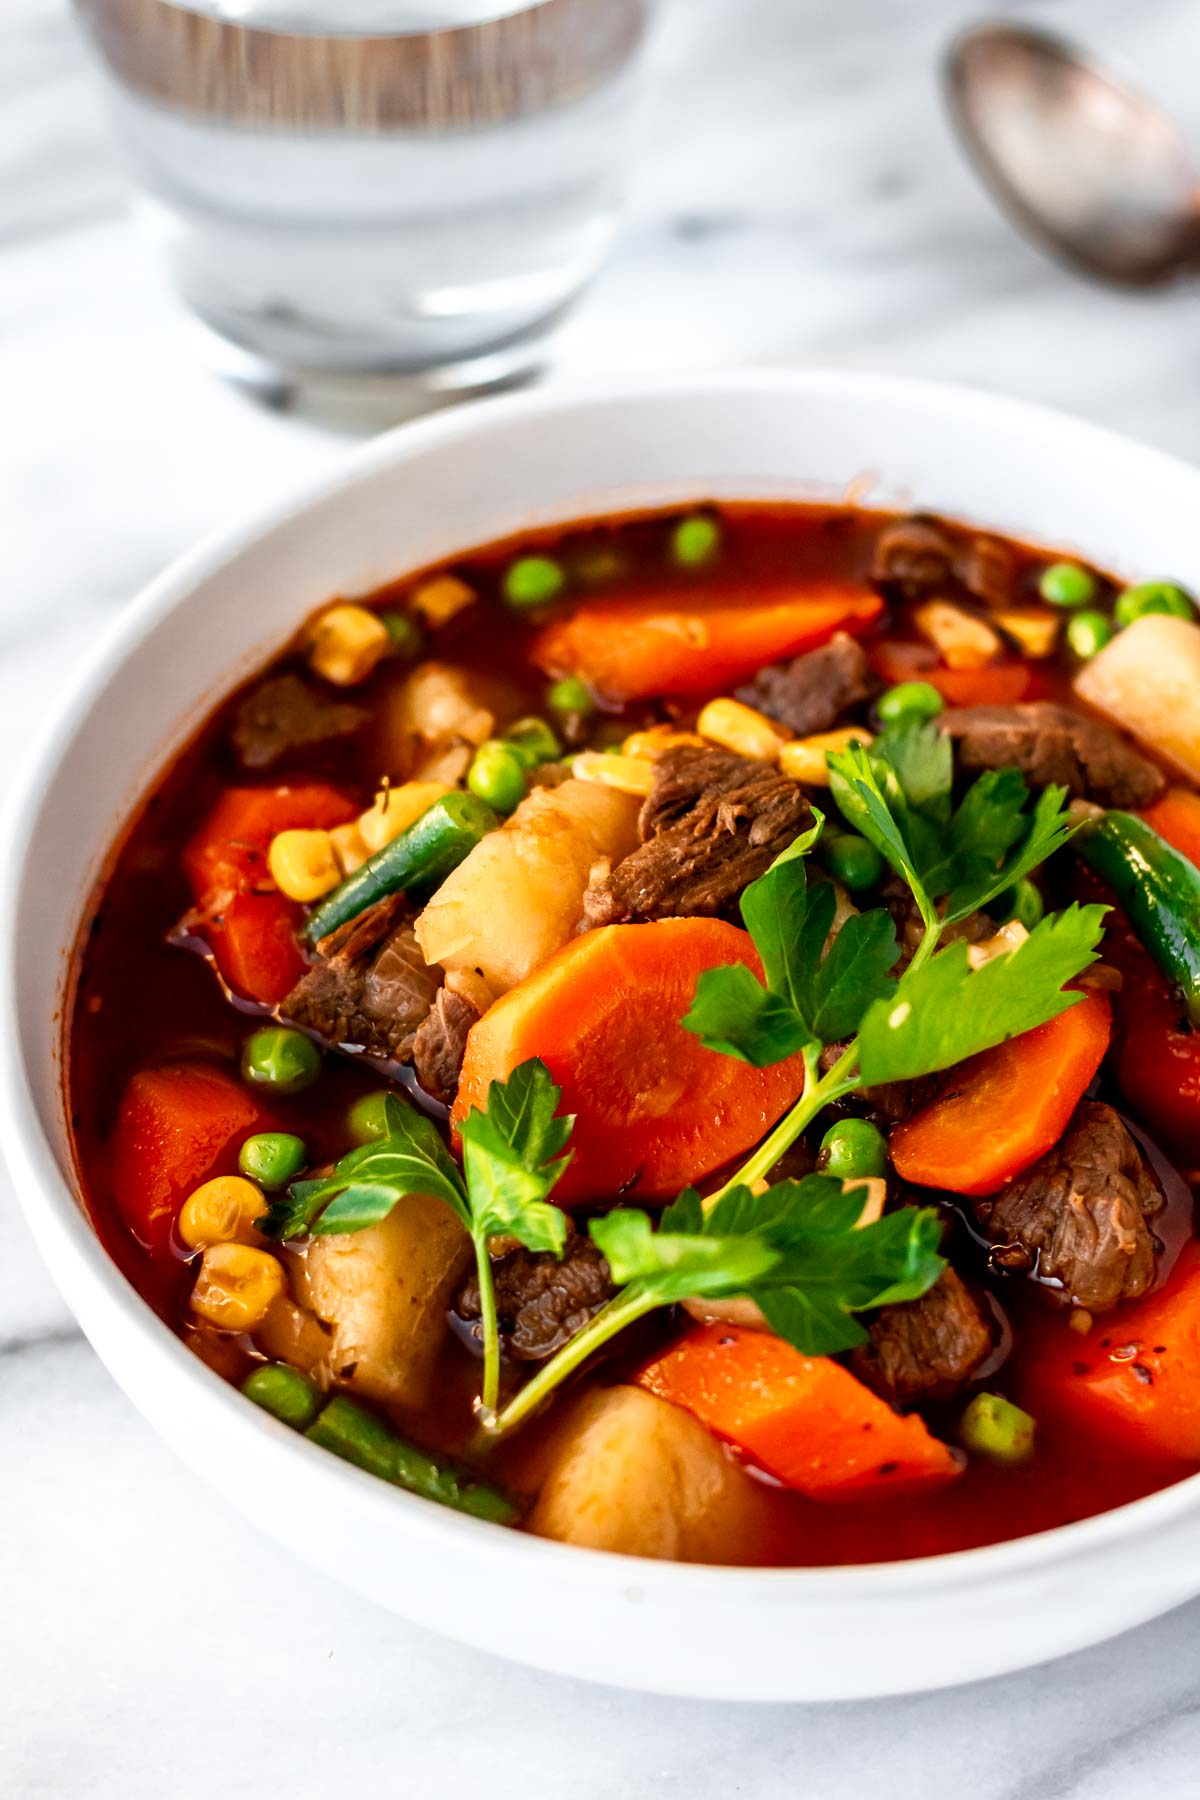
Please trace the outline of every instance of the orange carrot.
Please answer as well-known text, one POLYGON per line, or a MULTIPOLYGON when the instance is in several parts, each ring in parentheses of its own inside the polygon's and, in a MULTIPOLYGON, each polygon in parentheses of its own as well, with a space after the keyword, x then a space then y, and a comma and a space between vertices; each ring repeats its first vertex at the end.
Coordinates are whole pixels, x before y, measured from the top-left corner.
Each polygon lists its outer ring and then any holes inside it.
POLYGON ((940 663, 929 645, 883 639, 871 647, 870 660, 876 673, 892 685, 912 680, 927 682, 936 688, 948 704, 958 706, 985 704, 1010 705, 1037 695, 1038 679, 1035 669, 1027 662, 999 662, 976 669, 950 669, 940 663))
POLYGON ((1083 999, 1048 1023, 978 1055, 951 1072, 939 1097, 893 1129, 888 1146, 895 1170, 904 1180, 972 1195, 990 1195, 1030 1165, 1056 1142, 1097 1070, 1108 1046, 1112 1018, 1105 994, 1090 990, 1083 999))
POLYGON ((1157 803, 1142 811, 1140 816, 1169 843, 1200 867, 1200 795, 1186 789, 1172 788, 1157 803))
POLYGON ((703 593, 680 599, 625 597, 581 606, 568 618, 552 622, 539 633, 531 650, 534 662, 552 676, 577 675, 609 699, 626 701, 661 693, 694 694, 714 691, 754 673, 761 665, 825 643, 837 630, 860 631, 881 613, 883 601, 869 590, 842 583, 801 584, 791 580, 766 591, 731 582, 706 587, 703 593))
POLYGON ((750 1149, 800 1095, 805 1079, 801 1055, 762 1070, 704 1048, 681 1024, 702 971, 740 961, 762 979, 762 966, 747 933, 723 921, 691 917, 644 924, 608 926, 577 937, 496 1002, 471 1029, 452 1118, 455 1123, 486 1103, 489 1084, 531 1057, 541 1057, 563 1090, 562 1113, 575 1115, 574 1158, 553 1196, 564 1202, 632 1193, 667 1198, 750 1149))
POLYGON ((184 1201, 194 1188, 215 1175, 235 1172, 237 1151, 245 1137, 266 1128, 269 1121, 259 1101, 235 1080, 209 1065, 181 1063, 144 1069, 131 1078, 121 1099, 111 1146, 111 1176, 116 1202, 138 1241, 155 1256, 169 1255, 172 1228, 184 1201))
POLYGON ((329 828, 354 818, 357 808, 343 793, 322 783, 227 789, 183 851, 184 869, 201 912, 199 930, 209 944, 220 973, 231 988, 266 1005, 277 1005, 295 985, 305 966, 295 939, 303 915, 299 907, 275 890, 267 869, 267 851, 275 833, 296 827, 329 828))
POLYGON ((1129 1447, 1193 1460, 1200 1459, 1200 1242, 1188 1240, 1169 1279, 1160 1290, 1097 1320, 1084 1337, 1069 1328, 1065 1315, 1055 1313, 1036 1323, 1036 1405, 1047 1414, 1086 1420, 1111 1441, 1123 1440, 1129 1447))
POLYGON ((713 1323, 695 1331, 636 1377, 639 1386, 689 1411, 712 1432, 736 1446, 746 1458, 789 1487, 821 1501, 853 1496, 879 1484, 895 1487, 954 1477, 962 1471, 963 1459, 930 1433, 918 1415, 900 1416, 841 1366, 827 1357, 807 1357, 770 1333, 713 1323))

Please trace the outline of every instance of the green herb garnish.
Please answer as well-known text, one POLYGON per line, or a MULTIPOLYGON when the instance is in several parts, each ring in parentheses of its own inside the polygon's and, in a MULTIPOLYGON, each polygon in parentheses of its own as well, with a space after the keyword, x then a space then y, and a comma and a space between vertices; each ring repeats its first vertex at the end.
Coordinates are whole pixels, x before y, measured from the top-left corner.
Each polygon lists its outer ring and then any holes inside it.
POLYGON ((495 1410, 499 1389, 499 1334, 488 1240, 494 1234, 514 1237, 529 1249, 561 1254, 566 1235, 566 1218, 547 1198, 570 1159, 563 1153, 574 1121, 555 1116, 561 1093, 541 1060, 532 1059, 518 1066, 507 1082, 492 1082, 485 1111, 473 1110, 461 1125, 465 1166, 460 1170, 432 1120, 389 1095, 384 1102, 385 1136, 342 1156, 329 1177, 294 1184, 258 1224, 267 1235, 283 1241, 309 1232, 319 1235, 353 1232, 381 1222, 406 1195, 419 1194, 438 1199, 451 1208, 470 1234, 475 1250, 481 1300, 484 1376, 481 1404, 485 1417, 495 1410))

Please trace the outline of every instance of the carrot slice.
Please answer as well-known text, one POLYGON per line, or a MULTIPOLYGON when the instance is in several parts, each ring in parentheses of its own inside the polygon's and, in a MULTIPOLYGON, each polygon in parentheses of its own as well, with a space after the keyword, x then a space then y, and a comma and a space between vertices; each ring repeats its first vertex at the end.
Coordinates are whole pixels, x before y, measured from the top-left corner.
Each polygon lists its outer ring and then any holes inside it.
POLYGON ((1195 1460, 1200 1459, 1200 1243, 1187 1241, 1169 1278, 1160 1290, 1096 1322, 1086 1337, 1072 1331, 1059 1313, 1036 1322, 1037 1405, 1043 1412, 1084 1419, 1111 1439, 1117 1436, 1138 1449, 1195 1460))
POLYGON ((209 1065, 181 1063, 145 1069, 134 1075, 124 1090, 111 1143, 111 1179, 118 1207, 139 1243, 158 1258, 169 1254, 172 1229, 182 1204, 194 1188, 215 1175, 235 1172, 238 1148, 245 1137, 265 1128, 270 1123, 259 1101, 234 1079, 209 1065))
POLYGON ((972 1195, 990 1195, 1030 1165, 1056 1142, 1097 1070, 1108 1046, 1112 1018, 1105 994, 1090 990, 1084 998, 1052 1021, 968 1060, 952 1073, 940 1096, 893 1130, 888 1146, 895 1170, 904 1180, 972 1195))
POLYGON ((1117 1025, 1116 1071, 1119 1088, 1136 1115, 1186 1167, 1194 1166, 1200 1141, 1200 1033, 1189 1026, 1177 992, 1127 927, 1110 930, 1105 940, 1105 959, 1121 971, 1124 983, 1115 998, 1117 1025))
POLYGON ((930 1433, 918 1415, 901 1416, 829 1357, 808 1357, 766 1332, 713 1323, 689 1334, 682 1342, 639 1374, 637 1384, 685 1409, 776 1479, 816 1500, 850 1497, 879 1484, 895 1487, 954 1477, 963 1471, 963 1458, 930 1433))
POLYGON ((884 640, 871 647, 870 661, 875 672, 892 685, 914 680, 927 682, 938 690, 948 704, 957 706, 984 704, 1011 705, 1036 695, 1039 684, 1036 670, 1026 662, 1000 662, 977 669, 950 669, 938 662, 930 645, 884 640))
POLYGON ((1141 817, 1168 842, 1200 867, 1200 795, 1186 789, 1171 788, 1161 799, 1141 813, 1141 817))
POLYGON ((836 630, 861 631, 882 612, 883 600, 870 590, 839 583, 798 584, 792 580, 765 591, 729 582, 706 588, 703 595, 675 600, 664 597, 625 597, 579 607, 569 618, 552 622, 539 633, 531 649, 534 663, 553 676, 576 675, 609 699, 626 701, 662 693, 688 694, 709 692, 751 675, 764 663, 796 654, 826 642, 836 630))
POLYGON ((245 892, 269 882, 265 856, 273 837, 283 830, 297 828, 326 829, 350 821, 358 809, 341 791, 322 783, 252 788, 228 788, 183 850, 183 867, 198 903, 204 904, 214 894, 222 890, 245 892))
POLYGON ((490 1081, 505 1078, 526 1059, 540 1056, 563 1091, 562 1112, 575 1115, 574 1158, 553 1196, 563 1202, 629 1193, 667 1198, 751 1148, 801 1093, 805 1078, 801 1055, 762 1070, 708 1050, 679 1023, 690 1006, 698 977, 706 969, 741 962, 762 979, 762 966, 748 934, 724 921, 691 917, 644 924, 607 926, 577 937, 497 1001, 470 1031, 452 1120, 459 1124, 470 1109, 484 1107, 490 1081))
POLYGON ((338 790, 321 783, 269 787, 227 789, 183 850, 183 866, 201 913, 197 928, 209 945, 221 975, 231 988, 265 1005, 277 1005, 294 986, 305 966, 295 936, 303 917, 302 909, 275 890, 266 865, 270 842, 277 832, 298 827, 329 829, 356 816, 356 805, 338 790))

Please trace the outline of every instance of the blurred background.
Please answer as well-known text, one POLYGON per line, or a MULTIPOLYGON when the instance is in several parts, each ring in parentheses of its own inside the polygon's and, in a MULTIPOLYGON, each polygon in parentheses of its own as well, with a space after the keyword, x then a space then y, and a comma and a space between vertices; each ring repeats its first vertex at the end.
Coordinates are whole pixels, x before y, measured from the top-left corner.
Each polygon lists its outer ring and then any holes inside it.
MULTIPOLYGON (((1062 406, 1186 456, 1200 456, 1200 290, 1187 279, 1139 291, 1089 283, 1021 238, 984 190, 952 131, 939 72, 950 41, 985 14, 966 0, 557 0, 548 38, 512 40, 499 75, 464 57, 398 53, 386 84, 359 65, 365 117, 405 121, 416 139, 383 166, 347 141, 278 157, 256 129, 264 106, 309 119, 321 86, 301 57, 275 84, 251 47, 211 38, 219 23, 337 13, 352 37, 393 19, 499 28, 517 0, 190 0, 191 12, 143 0, 0 0, 0 543, 0 771, 8 771, 63 677, 125 601, 192 540, 323 472, 352 441, 387 421, 498 381, 604 380, 614 372, 754 363, 847 365, 967 382, 1062 406), (406 278, 428 333, 381 347, 371 303, 379 249, 362 219, 392 182, 421 221, 406 278), (296 294, 304 290, 328 323, 352 319, 332 391, 309 392, 288 362, 306 342, 296 294), (486 157, 434 142, 465 110, 492 133, 486 157), (289 237, 289 217, 324 217, 316 275, 289 237), (192 197, 187 215, 139 202, 148 173, 192 197), (361 378, 384 351, 426 363, 418 378, 361 378), (230 222, 252 158, 254 230, 230 222), (240 121, 206 137, 171 107, 240 121), (328 221, 341 193, 348 204, 342 242, 328 221), (556 177, 566 170, 571 204, 556 213, 556 177), (117 78, 101 87, 98 49, 117 78)), ((219 1771, 224 1794, 260 1793, 278 1769, 260 1725, 293 1709, 302 1683, 324 1682, 328 1717, 306 1719, 312 1781, 287 1792, 368 1791, 390 1731, 436 1740, 448 1780, 470 1777, 461 1698, 465 1682, 490 1683, 486 1712, 497 1764, 516 1786, 527 1732, 538 1731, 544 1792, 575 1793, 578 1725, 608 1789, 637 1794, 696 1760, 702 1777, 760 1797, 795 1792, 790 1729, 764 1734, 763 1716, 576 1691, 426 1640, 295 1570, 185 1478, 93 1362, 7 1203, 0 1207, 0 1417, 25 1455, 5 1464, 5 1502, 14 1508, 0 1570, 9 1605, 29 1629, 6 1634, 7 1686, 40 1669, 0 1724, 0 1790, 11 1794, 208 1792, 208 1786, 121 1785, 151 1686, 162 1719, 210 1715, 245 1728, 219 1771), (179 1626, 177 1596, 128 1579, 134 1558, 165 1568, 181 1543, 205 1547, 204 1605, 179 1626), (372 1721, 373 1657, 399 1655, 406 1685, 372 1721), (273 1699, 264 1678, 281 1645, 293 1646, 292 1682, 273 1699), (347 1741, 356 1737, 362 1787, 346 1776, 347 1741), (120 1614, 128 1630, 100 1644, 101 1621, 120 1614)), ((945 1791, 969 1774, 971 1795, 1017 1795, 1005 1772, 1014 1718, 1045 1747, 1037 1794, 1115 1794, 1095 1747, 1095 1719, 1122 1752, 1121 1800, 1161 1791, 1141 1763, 1142 1732, 1196 1731, 1187 1613, 1060 1667, 1048 1686, 1035 1675, 964 1693, 809 1716, 807 1764, 819 1800, 862 1794, 884 1779, 895 1797, 928 1793, 927 1736, 905 1734, 936 1720, 945 1791), (1159 1685, 1153 1711, 1125 1678, 1131 1663, 1159 1685)), ((1167 105, 1193 150, 1200 144, 1200 21, 1192 0, 1044 0, 1007 6, 1007 17, 1077 37, 1167 105)))

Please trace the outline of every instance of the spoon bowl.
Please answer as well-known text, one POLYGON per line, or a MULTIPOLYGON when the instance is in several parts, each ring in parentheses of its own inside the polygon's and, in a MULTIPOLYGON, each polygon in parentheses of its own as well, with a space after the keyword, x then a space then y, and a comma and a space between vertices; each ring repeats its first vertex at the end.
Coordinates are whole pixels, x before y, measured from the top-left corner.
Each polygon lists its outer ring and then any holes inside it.
POLYGON ((1124 285, 1147 286, 1171 277, 1200 261, 1200 185, 1183 136, 1167 113, 1064 39, 1020 25, 983 25, 960 36, 947 53, 945 79, 952 119, 985 185, 1018 227, 1057 255, 1097 278, 1124 285))

